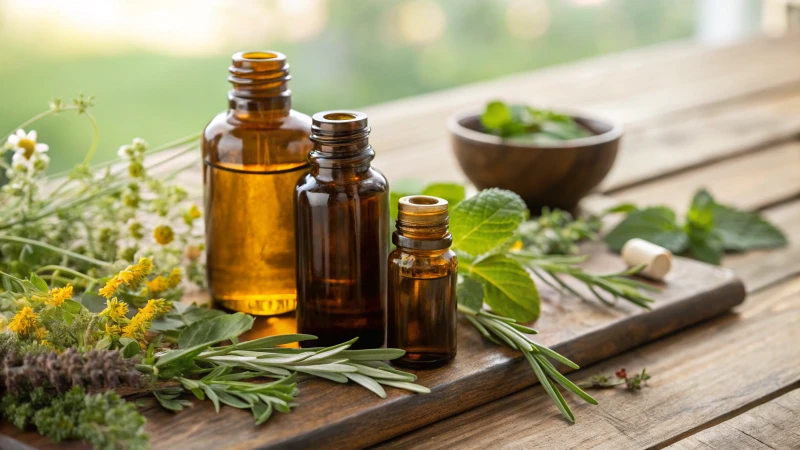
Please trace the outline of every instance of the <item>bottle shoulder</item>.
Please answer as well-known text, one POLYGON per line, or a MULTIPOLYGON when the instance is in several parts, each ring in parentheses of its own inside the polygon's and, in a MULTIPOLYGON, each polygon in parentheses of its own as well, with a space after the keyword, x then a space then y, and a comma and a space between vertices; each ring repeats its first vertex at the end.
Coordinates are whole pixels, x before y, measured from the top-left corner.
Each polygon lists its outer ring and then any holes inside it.
POLYGON ((299 178, 296 186, 297 192, 320 193, 324 193, 351 196, 365 196, 384 195, 388 196, 389 190, 389 186, 387 181, 379 172, 370 170, 360 174, 347 173, 340 176, 316 176, 312 167, 312 170, 306 173, 299 178))
POLYGON ((304 114, 293 111, 287 116, 267 121, 241 121, 230 112, 226 111, 219 114, 212 119, 204 129, 202 139, 203 153, 208 162, 237 169, 249 170, 251 165, 253 170, 289 170, 306 165, 308 154, 313 146, 310 137, 311 119, 304 114))

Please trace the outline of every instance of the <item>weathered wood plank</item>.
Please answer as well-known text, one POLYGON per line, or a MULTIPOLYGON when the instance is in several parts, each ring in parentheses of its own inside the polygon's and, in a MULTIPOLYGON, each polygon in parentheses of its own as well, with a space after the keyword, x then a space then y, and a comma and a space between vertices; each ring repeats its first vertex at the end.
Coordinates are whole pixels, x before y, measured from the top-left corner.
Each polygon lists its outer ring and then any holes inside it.
POLYGON ((632 202, 640 206, 667 205, 682 214, 687 211, 693 195, 698 188, 707 187, 718 201, 745 209, 757 209, 795 196, 800 194, 800 142, 791 142, 707 166, 687 171, 675 176, 609 194, 621 202, 632 202))
POLYGON ((714 449, 725 450, 770 449, 776 450, 785 449, 800 449, 800 388, 792 391, 720 424, 705 430, 667 447, 672 450, 714 449))
POLYGON ((729 415, 758 403, 766 396, 800 386, 800 346, 796 345, 800 338, 800 277, 752 296, 737 311, 597 365, 580 370, 569 377, 574 381, 588 379, 593 373, 612 373, 622 366, 632 371, 646 367, 653 377, 644 391, 633 393, 616 390, 592 391, 600 405, 578 405, 575 409, 577 423, 571 426, 559 418, 547 395, 537 386, 442 421, 383 444, 380 448, 575 448, 617 449, 656 448, 668 444, 710 422, 727 419, 729 415))
MULTIPOLYGON (((460 324, 469 330, 459 334, 459 357, 445 370, 419 372, 419 382, 433 390, 431 394, 422 396, 389 390, 387 399, 382 400, 356 386, 339 386, 317 380, 302 382, 298 408, 289 416, 278 415, 264 428, 255 428, 247 412, 226 410, 224 415, 216 415, 210 405, 201 403, 177 416, 154 407, 146 411, 149 418, 148 429, 157 437, 155 448, 183 447, 188 448, 219 447, 242 448, 266 447, 303 448, 323 442, 334 448, 351 448, 369 445, 516 391, 535 382, 529 368, 515 352, 497 348, 484 340, 466 324, 460 324), (219 429, 226 429, 227 435, 219 435, 219 429), (186 431, 174 434, 175 429, 186 431)), ((742 286, 726 271, 679 258, 673 276, 682 281, 668 284, 665 290, 656 294, 657 304, 650 313, 628 305, 613 309, 567 297, 562 298, 542 288, 543 315, 536 325, 541 332, 538 342, 551 346, 582 365, 625 350, 726 310, 743 298, 742 286)), ((597 270, 610 271, 623 268, 618 258, 604 252, 592 261, 597 270)))

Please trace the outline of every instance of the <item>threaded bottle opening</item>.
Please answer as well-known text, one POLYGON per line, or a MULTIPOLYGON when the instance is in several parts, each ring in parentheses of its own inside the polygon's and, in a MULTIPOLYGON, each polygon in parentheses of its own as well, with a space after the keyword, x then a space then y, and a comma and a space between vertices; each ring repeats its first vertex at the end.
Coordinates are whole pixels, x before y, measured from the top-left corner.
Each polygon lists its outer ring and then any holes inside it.
POLYGON ((278 95, 289 95, 288 82, 291 78, 289 71, 289 66, 285 55, 279 52, 271 51, 252 51, 248 52, 240 52, 233 55, 232 64, 229 68, 229 74, 228 81, 233 84, 236 95, 240 97, 272 97, 278 95))
POLYGON ((318 147, 333 148, 343 146, 351 146, 355 145, 361 147, 366 146, 368 137, 370 132, 367 115, 357 111, 337 110, 335 111, 325 111, 317 113, 312 116, 312 130, 310 138, 318 147))
POLYGON ((407 240, 447 240, 446 244, 435 248, 448 248, 450 236, 448 232, 449 219, 448 204, 446 200, 437 197, 420 195, 402 197, 398 202, 398 218, 396 224, 396 235, 403 238, 399 245, 408 246, 407 240))

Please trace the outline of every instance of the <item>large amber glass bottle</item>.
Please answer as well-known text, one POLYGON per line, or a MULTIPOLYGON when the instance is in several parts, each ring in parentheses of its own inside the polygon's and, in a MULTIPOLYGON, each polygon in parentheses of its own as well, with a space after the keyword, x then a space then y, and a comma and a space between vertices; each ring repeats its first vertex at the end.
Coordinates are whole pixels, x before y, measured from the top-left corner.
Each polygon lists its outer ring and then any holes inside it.
POLYGON ((358 337, 356 348, 382 347, 385 343, 387 290, 386 275, 389 229, 389 193, 387 179, 369 165, 375 154, 368 141, 369 129, 366 114, 352 111, 329 111, 313 115, 312 139, 315 148, 310 155, 311 171, 297 182, 295 198, 297 233, 297 250, 298 332, 319 336, 318 341, 307 341, 312 346, 330 346, 358 337))
POLYGON ((457 275, 457 256, 450 249, 452 238, 448 230, 448 201, 439 198, 419 195, 400 198, 398 205, 398 218, 392 238, 396 248, 389 256, 388 347, 405 349, 407 354, 391 363, 404 367, 419 369, 439 367, 451 361, 456 356, 457 318, 457 299, 456 295, 457 275))
POLYGON ((309 117, 291 109, 291 92, 288 87, 289 69, 285 56, 276 51, 235 53, 228 79, 234 87, 228 93, 229 109, 215 117, 204 130, 203 143, 208 281, 212 297, 216 303, 229 309, 259 315, 279 314, 294 310, 296 306, 293 193, 296 180, 307 168, 307 156, 313 143, 309 140, 311 121, 309 117))

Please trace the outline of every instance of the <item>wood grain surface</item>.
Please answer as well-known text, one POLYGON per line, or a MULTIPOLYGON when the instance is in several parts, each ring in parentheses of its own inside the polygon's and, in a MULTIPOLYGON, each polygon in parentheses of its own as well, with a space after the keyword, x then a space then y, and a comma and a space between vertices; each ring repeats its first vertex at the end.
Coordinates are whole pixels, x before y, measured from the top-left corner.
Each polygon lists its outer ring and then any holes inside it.
POLYGON ((796 389, 718 425, 700 432, 668 447, 671 450, 715 449, 722 450, 775 449, 800 449, 800 389, 796 389))

